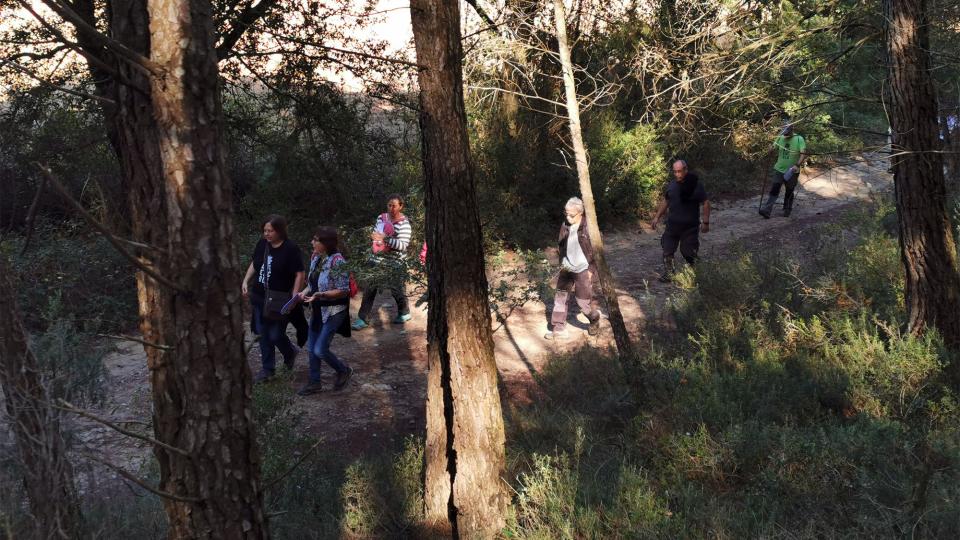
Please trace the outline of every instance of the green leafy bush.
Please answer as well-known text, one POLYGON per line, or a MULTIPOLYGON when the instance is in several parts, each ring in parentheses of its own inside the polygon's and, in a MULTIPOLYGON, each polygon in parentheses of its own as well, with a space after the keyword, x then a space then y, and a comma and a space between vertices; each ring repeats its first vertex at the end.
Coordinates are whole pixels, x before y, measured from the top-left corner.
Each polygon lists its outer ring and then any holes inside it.
POLYGON ((824 248, 810 265, 741 252, 717 261, 703 261, 678 279, 680 286, 672 307, 681 339, 672 328, 651 328, 652 345, 641 361, 637 377, 628 380, 615 360, 584 351, 552 359, 538 380, 544 399, 510 415, 511 469, 518 480, 515 514, 507 535, 519 538, 626 538, 885 537, 893 535, 938 538, 957 536, 960 468, 960 407, 943 371, 949 356, 934 333, 921 338, 900 333, 897 321, 902 320, 901 273, 896 263, 896 244, 883 231, 884 211, 855 227, 826 228, 814 242, 824 248), (638 526, 632 515, 645 516, 638 526))
POLYGON ((589 133, 592 150, 591 176, 598 204, 598 212, 607 219, 622 220, 631 218, 635 219, 652 212, 657 202, 662 185, 667 178, 667 165, 664 159, 664 150, 659 141, 657 132, 652 126, 639 123, 628 129, 621 128, 611 117, 603 116, 589 133))

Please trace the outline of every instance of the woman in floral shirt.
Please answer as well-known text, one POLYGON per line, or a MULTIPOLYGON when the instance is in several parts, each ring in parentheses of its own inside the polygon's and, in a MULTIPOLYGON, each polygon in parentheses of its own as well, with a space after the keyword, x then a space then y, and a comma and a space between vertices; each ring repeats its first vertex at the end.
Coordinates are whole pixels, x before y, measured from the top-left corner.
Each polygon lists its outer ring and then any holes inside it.
POLYGON ((350 337, 349 310, 349 274, 345 266, 346 262, 338 247, 338 238, 336 229, 332 227, 318 227, 311 242, 313 250, 307 282, 307 288, 300 293, 302 300, 313 307, 309 328, 309 336, 307 345, 309 360, 309 381, 297 394, 305 396, 321 391, 321 360, 330 365, 337 373, 333 390, 341 390, 346 384, 354 371, 329 349, 335 332, 350 337))

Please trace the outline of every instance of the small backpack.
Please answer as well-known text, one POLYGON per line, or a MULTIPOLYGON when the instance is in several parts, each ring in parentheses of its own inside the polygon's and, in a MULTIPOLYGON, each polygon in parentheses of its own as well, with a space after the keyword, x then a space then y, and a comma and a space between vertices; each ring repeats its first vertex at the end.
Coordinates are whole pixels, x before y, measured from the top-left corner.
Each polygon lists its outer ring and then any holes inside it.
MULTIPOLYGON (((354 273, 351 271, 349 274, 349 297, 353 298, 358 294, 359 288, 355 279, 354 273)), ((345 258, 339 253, 333 254, 333 260, 331 260, 331 266, 336 262, 336 258, 338 258, 345 263, 345 258)))

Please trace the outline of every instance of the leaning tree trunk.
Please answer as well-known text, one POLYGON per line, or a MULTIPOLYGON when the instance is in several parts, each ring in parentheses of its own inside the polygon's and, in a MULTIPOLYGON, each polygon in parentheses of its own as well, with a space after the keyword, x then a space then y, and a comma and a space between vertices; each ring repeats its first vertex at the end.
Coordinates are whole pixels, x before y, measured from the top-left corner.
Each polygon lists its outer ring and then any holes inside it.
POLYGON ((81 514, 71 465, 66 456, 65 444, 61 435, 59 416, 49 403, 36 358, 28 346, 27 336, 17 310, 15 291, 11 281, 11 274, 4 257, 0 255, 0 386, 4 395, 6 408, 23 467, 23 478, 34 525, 34 538, 47 540, 56 538, 71 539, 81 537, 81 514))
MULTIPOLYGON (((936 94, 930 67, 928 27, 924 0, 884 0, 886 43, 892 136, 893 165, 902 259, 906 272, 906 305, 909 317, 909 331, 920 334, 930 326, 938 330, 950 348, 960 349, 960 280, 956 248, 947 212, 943 164, 940 148, 936 94)), ((960 379, 960 361, 953 368, 954 375, 960 379)))
POLYGON ((582 137, 579 108, 566 27, 566 12, 563 0, 554 0, 554 15, 566 97, 566 105, 572 145, 575 157, 579 184, 588 222, 594 226, 588 228, 590 240, 594 250, 601 288, 608 307, 610 321, 618 351, 621 357, 630 358, 633 354, 633 349, 620 307, 614 281, 605 257, 602 236, 599 229, 599 225, 591 183, 586 150, 582 137))
POLYGON ((462 90, 461 46, 459 3, 445 0, 413 0, 410 7, 419 69, 421 131, 427 213, 429 286, 427 432, 425 494, 426 517, 439 527, 448 524, 453 537, 493 537, 502 526, 508 498, 501 477, 505 466, 504 443, 505 437, 497 381, 475 181, 470 155, 462 90))

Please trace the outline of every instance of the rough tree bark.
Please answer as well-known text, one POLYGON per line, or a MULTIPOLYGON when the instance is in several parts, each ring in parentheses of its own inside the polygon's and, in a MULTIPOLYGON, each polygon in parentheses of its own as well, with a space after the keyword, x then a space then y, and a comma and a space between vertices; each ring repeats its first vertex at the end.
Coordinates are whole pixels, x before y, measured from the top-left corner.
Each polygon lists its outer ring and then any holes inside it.
MULTIPOLYGON (((931 327, 937 329, 949 347, 955 350, 960 348, 960 281, 956 248, 947 211, 943 164, 940 148, 936 91, 930 69, 928 27, 925 0, 884 0, 885 41, 887 53, 894 177, 902 259, 906 272, 906 305, 909 317, 909 331, 919 334, 931 327)), ((953 366, 953 374, 960 381, 960 361, 953 366)))
MULTIPOLYGON (((184 452, 157 447, 154 451, 160 465, 160 489, 176 497, 164 499, 171 538, 268 538, 251 405, 252 381, 245 355, 238 261, 233 245, 231 182, 225 177, 220 139, 220 98, 210 3, 202 0, 133 0, 108 3, 111 38, 161 66, 153 74, 129 61, 121 60, 78 31, 79 40, 86 50, 115 73, 91 61, 89 67, 98 84, 96 92, 116 103, 103 109, 111 141, 124 172, 133 238, 154 248, 143 253, 143 262, 176 282, 184 292, 169 289, 140 272, 137 276, 141 331, 146 341, 171 348, 146 347, 154 400, 155 438, 184 452)), ((93 0, 77 0, 75 8, 88 23, 96 20, 93 0)))
POLYGON ((594 250, 601 288, 608 308, 610 321, 618 351, 622 358, 630 358, 635 353, 619 305, 615 284, 605 257, 603 242, 596 210, 590 177, 587 155, 582 135, 579 109, 566 26, 566 11, 563 0, 554 0, 554 14, 566 99, 567 114, 580 188, 588 222, 593 225, 589 229, 590 240, 594 250))
POLYGON ((233 244, 232 186, 225 173, 221 140, 221 116, 217 60, 210 2, 203 0, 149 0, 150 59, 164 71, 151 77, 151 91, 163 171, 169 275, 173 275, 186 292, 173 295, 169 313, 150 313, 171 329, 170 343, 174 348, 165 365, 153 371, 155 426, 158 439, 186 450, 185 455, 173 452, 158 452, 162 474, 161 488, 199 501, 164 500, 173 538, 263 538, 269 536, 262 507, 263 497, 256 440, 250 405, 252 382, 246 359, 238 257, 233 244))
POLYGON ((75 487, 72 467, 66 456, 65 444, 60 431, 59 415, 50 406, 37 361, 29 347, 26 333, 21 323, 16 304, 16 296, 5 258, 0 255, 0 381, 11 426, 23 467, 24 483, 35 527, 33 537, 44 540, 57 538, 70 539, 81 537, 81 517, 79 501, 75 487))
POLYGON ((427 518, 439 527, 448 526, 453 537, 493 537, 502 526, 508 498, 501 478, 504 468, 504 428, 498 391, 475 180, 471 163, 462 90, 461 46, 459 3, 442 0, 412 0, 411 13, 419 71, 420 118, 427 212, 429 287, 427 424, 425 502, 427 518))

